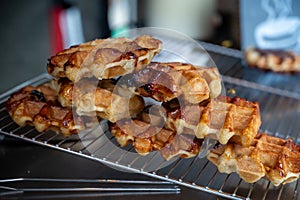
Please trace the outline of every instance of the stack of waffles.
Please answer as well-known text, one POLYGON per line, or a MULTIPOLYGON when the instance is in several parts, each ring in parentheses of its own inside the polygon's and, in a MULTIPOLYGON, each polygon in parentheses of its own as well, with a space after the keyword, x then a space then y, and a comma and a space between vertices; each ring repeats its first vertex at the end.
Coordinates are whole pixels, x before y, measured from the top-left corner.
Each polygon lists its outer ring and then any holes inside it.
POLYGON ((107 120, 111 132, 121 147, 131 144, 139 155, 146 155, 153 151, 158 151, 167 160, 177 157, 188 158, 196 156, 200 151, 203 139, 210 137, 218 141, 217 145, 207 153, 207 159, 217 166, 220 172, 229 173, 236 172, 246 181, 251 183, 265 177, 275 185, 291 182, 299 178, 300 170, 300 147, 294 144, 291 139, 285 140, 262 133, 258 133, 261 122, 259 104, 239 97, 230 98, 221 95, 222 86, 220 76, 217 69, 213 67, 203 67, 185 63, 173 62, 150 62, 162 49, 162 42, 148 35, 144 35, 132 40, 126 38, 104 39, 92 41, 75 46, 58 53, 49 59, 47 67, 49 74, 53 76, 53 80, 40 86, 28 86, 13 94, 7 101, 7 110, 14 121, 21 126, 32 125, 40 132, 50 129, 57 131, 67 136, 97 125, 99 119, 107 120), (150 99, 151 104, 145 103, 150 99))

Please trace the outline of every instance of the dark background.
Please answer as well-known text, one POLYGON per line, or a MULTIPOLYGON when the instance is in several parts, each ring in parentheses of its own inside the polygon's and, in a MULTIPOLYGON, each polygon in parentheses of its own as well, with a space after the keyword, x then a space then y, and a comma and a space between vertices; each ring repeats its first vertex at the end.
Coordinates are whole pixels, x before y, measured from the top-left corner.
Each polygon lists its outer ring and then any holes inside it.
MULTIPOLYGON (((0 87, 0 93, 37 75, 46 71, 47 59, 53 54, 51 51, 51 33, 51 10, 54 4, 62 1, 34 0, 28 0, 24 1, 18 0, 2 0, 0 3, 0 23, 1 27, 0 36, 0 78, 1 82, 0 87)), ((239 48, 240 44, 239 35, 239 25, 238 0, 218 0, 216 9, 217 13, 221 20, 218 26, 215 27, 215 31, 210 38, 206 38, 207 41, 218 44, 224 44, 231 47, 239 48)), ((84 36, 86 41, 109 36, 107 24, 105 17, 105 10, 108 4, 107 0, 90 0, 86 1, 78 0, 70 0, 71 3, 79 8, 81 14, 84 36)), ((142 10, 144 5, 143 0, 139 0, 139 18, 135 25, 139 27, 144 25, 143 21, 142 10)))

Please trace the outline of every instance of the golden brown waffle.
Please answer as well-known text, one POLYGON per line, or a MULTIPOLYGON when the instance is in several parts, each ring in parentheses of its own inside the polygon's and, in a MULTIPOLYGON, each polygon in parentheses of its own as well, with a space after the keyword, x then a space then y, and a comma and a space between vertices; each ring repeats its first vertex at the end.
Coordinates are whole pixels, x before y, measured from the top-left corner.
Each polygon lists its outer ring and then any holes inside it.
POLYGON ((184 134, 180 134, 182 135, 175 135, 175 137, 161 149, 160 150, 161 155, 167 160, 170 160, 175 157, 187 158, 191 158, 192 157, 197 156, 200 150, 203 140, 197 138, 193 136, 184 134))
POLYGON ((123 94, 117 94, 113 92, 115 84, 113 80, 103 80, 99 81, 94 79, 88 79, 86 78, 79 81, 75 84, 67 79, 52 80, 52 87, 57 91, 58 95, 58 99, 62 105, 66 107, 70 107, 74 106, 75 111, 78 115, 82 115, 91 116, 96 115, 104 119, 114 122, 121 119, 133 117, 140 113, 144 107, 144 101, 142 97, 136 95, 120 96, 123 94))
POLYGON ((178 156, 186 158, 191 157, 197 155, 201 146, 201 142, 197 138, 186 135, 178 135, 173 131, 153 125, 137 119, 132 120, 122 120, 115 123, 110 124, 110 132, 114 135, 120 146, 124 147, 132 142, 135 149, 140 155, 146 155, 153 151, 159 150, 161 154, 166 160, 170 160, 174 157, 178 156))
POLYGON ((221 144, 225 144, 230 140, 242 145, 249 146, 256 134, 261 124, 260 112, 258 102, 251 102, 238 97, 232 98, 221 96, 215 99, 210 99, 199 104, 191 104, 178 100, 179 99, 170 102, 162 103, 166 111, 166 127, 177 132, 179 134, 183 133, 195 135, 196 137, 201 139, 206 137, 207 135, 212 134, 221 144))
POLYGON ((135 72, 122 77, 119 83, 122 86, 131 88, 136 93, 145 97, 150 97, 158 101, 163 102, 169 101, 183 94, 186 100, 192 103, 199 103, 206 99, 217 97, 221 92, 221 80, 217 68, 207 67, 209 68, 198 67, 188 64, 176 62, 164 63, 156 63, 154 62, 135 72))
POLYGON ((116 38, 100 39, 70 47, 70 48, 62 51, 51 57, 47 66, 48 71, 52 76, 60 78, 62 77, 66 77, 72 81, 75 82, 84 77, 90 77, 94 76, 99 79, 107 79, 126 74, 131 72, 137 68, 149 63, 155 55, 159 53, 161 49, 161 41, 158 40, 150 36, 145 35, 137 37, 134 41, 126 38, 116 38))
POLYGON ((142 155, 146 155, 152 151, 161 149, 170 138, 174 136, 174 132, 166 129, 162 129, 151 125, 140 120, 136 119, 132 120, 122 120, 110 125, 110 129, 112 134, 116 137, 116 139, 122 147, 127 145, 132 142, 135 149, 138 153, 142 155))
POLYGON ((86 117, 80 117, 76 115, 73 115, 72 110, 68 108, 64 108, 58 103, 57 98, 57 93, 50 88, 49 84, 44 84, 36 87, 32 86, 27 86, 12 95, 8 100, 6 104, 7 109, 9 114, 16 123, 21 126, 31 125, 35 127, 37 131, 42 132, 48 130, 52 130, 60 132, 66 136, 71 134, 75 134, 84 129, 94 125, 98 122, 86 117))
POLYGON ((246 50, 245 55, 246 62, 251 66, 266 70, 271 70, 277 72, 299 72, 300 70, 300 55, 298 55, 290 51, 280 50, 264 50, 256 48, 251 47, 246 50))
POLYGON ((241 178, 247 182, 252 183, 257 181, 262 178, 265 178, 269 180, 276 186, 294 181, 299 178, 300 172, 300 147, 294 144, 291 139, 285 140, 262 133, 263 134, 257 134, 250 147, 241 146, 241 145, 233 143, 229 143, 225 145, 217 146, 208 153, 207 157, 211 162, 217 166, 220 172, 229 174, 233 172, 238 173, 241 178))

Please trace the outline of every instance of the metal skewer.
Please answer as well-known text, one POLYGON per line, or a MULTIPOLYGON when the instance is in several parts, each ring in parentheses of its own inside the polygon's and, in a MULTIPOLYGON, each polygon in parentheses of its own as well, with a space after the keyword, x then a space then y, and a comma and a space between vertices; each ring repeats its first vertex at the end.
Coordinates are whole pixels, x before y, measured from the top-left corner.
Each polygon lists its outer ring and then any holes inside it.
POLYGON ((80 187, 24 187, 0 186, 0 189, 4 192, 0 192, 0 196, 14 195, 18 195, 27 192, 78 192, 78 193, 82 192, 105 193, 105 195, 125 195, 148 194, 176 194, 180 193, 180 188, 176 185, 170 182, 162 181, 155 181, 133 180, 127 180, 105 179, 76 179, 38 178, 13 178, 9 179, 4 179, 0 180, 0 184, 19 184, 23 182, 40 183, 42 182, 47 183, 62 183, 85 184, 90 183, 97 184, 101 184, 101 187, 95 186, 97 187, 88 187, 84 186, 80 187), (108 184, 109 186, 103 188, 104 184, 108 184), (110 186, 113 184, 115 186, 110 186))

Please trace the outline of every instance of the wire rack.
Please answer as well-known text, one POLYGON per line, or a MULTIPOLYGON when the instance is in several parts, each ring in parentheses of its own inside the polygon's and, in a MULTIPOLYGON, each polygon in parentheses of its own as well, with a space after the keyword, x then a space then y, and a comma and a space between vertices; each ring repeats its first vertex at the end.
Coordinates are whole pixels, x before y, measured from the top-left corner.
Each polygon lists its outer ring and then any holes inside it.
MULTIPOLYGON (((82 133, 64 138, 58 133, 50 131, 40 133, 31 127, 20 127, 11 120, 5 108, 5 102, 9 94, 15 90, 28 84, 37 85, 42 83, 48 81, 50 77, 46 73, 31 80, 8 92, 1 95, 0 114, 0 132, 6 135, 15 137, 41 145, 89 158, 121 170, 139 173, 159 179, 169 181, 219 196, 232 199, 300 199, 299 185, 299 181, 289 184, 283 186, 275 187, 266 180, 261 180, 253 184, 246 183, 235 174, 228 175, 219 173, 216 167, 205 158, 196 157, 188 159, 178 159, 168 162, 163 160, 156 151, 146 156, 140 156, 134 152, 133 147, 120 148, 114 138, 107 129, 106 121, 102 121, 100 126, 91 131, 82 133)), ((293 137, 295 142, 299 143, 300 137, 299 138, 300 123, 297 122, 300 117, 300 99, 296 94, 286 93, 282 90, 259 85, 259 84, 227 76, 223 76, 224 83, 226 88, 234 89, 237 95, 260 103, 263 124, 261 128, 270 134, 284 138, 293 137)))

